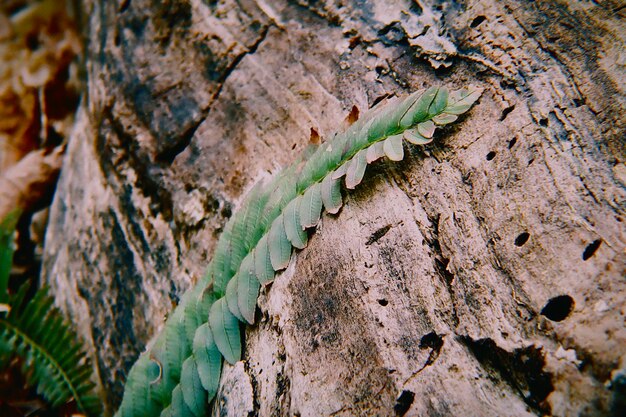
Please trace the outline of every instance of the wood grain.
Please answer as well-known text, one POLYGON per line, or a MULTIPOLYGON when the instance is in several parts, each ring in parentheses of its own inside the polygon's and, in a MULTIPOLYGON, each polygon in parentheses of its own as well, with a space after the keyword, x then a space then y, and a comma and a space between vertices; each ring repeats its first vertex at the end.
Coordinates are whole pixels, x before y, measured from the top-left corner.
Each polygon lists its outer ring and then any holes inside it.
POLYGON ((625 358, 626 261, 624 227, 626 174, 624 146, 624 66, 625 12, 617 3, 489 1, 337 3, 333 2, 136 1, 85 3, 89 95, 79 115, 51 213, 43 271, 67 313, 81 319, 82 333, 89 338, 110 409, 120 400, 125 373, 181 295, 203 273, 222 227, 251 184, 293 160, 309 141, 311 129, 328 138, 355 106, 361 111, 389 94, 403 94, 441 83, 454 89, 471 83, 486 89, 478 105, 425 148, 412 148, 402 164, 381 163, 369 170, 338 216, 324 215, 320 229, 275 283, 261 292, 261 324, 247 328, 244 365, 226 366, 214 413, 268 415, 605 415, 611 411, 613 393, 608 387, 625 358))

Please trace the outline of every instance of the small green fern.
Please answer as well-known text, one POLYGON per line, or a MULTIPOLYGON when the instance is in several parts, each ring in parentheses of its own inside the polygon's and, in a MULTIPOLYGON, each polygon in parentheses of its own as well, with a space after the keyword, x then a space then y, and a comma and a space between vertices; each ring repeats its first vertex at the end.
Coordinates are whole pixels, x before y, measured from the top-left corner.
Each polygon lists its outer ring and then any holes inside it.
POLYGON ((37 392, 41 395, 55 408, 73 399, 81 411, 90 416, 101 415, 101 401, 92 393, 94 386, 90 380, 92 368, 87 360, 76 335, 64 321, 62 315, 53 305, 53 299, 47 295, 47 288, 41 288, 29 301, 27 298, 28 284, 23 284, 16 294, 9 296, 7 286, 13 251, 11 238, 15 223, 13 218, 0 223, 0 283, 2 287, 2 304, 5 308, 0 313, 0 369, 4 367, 16 356, 22 359, 22 371, 29 385, 36 386, 37 392))
POLYGON ((232 365, 241 358, 240 323, 254 324, 257 299, 261 286, 274 279, 274 275, 288 266, 293 249, 304 249, 308 241, 307 229, 316 227, 324 209, 331 214, 337 213, 342 205, 341 184, 343 180, 347 189, 353 189, 362 181, 367 165, 385 156, 393 162, 404 158, 403 141, 420 146, 431 141, 436 128, 453 122, 471 107, 481 94, 479 89, 468 88, 449 93, 445 88, 434 87, 424 92, 393 100, 373 109, 344 132, 337 133, 333 139, 308 152, 269 183, 255 186, 240 208, 225 226, 206 274, 182 299, 151 348, 140 357, 130 372, 117 417, 148 416, 153 417, 186 416, 201 417, 207 415, 209 403, 216 395, 221 371, 222 357, 232 365))

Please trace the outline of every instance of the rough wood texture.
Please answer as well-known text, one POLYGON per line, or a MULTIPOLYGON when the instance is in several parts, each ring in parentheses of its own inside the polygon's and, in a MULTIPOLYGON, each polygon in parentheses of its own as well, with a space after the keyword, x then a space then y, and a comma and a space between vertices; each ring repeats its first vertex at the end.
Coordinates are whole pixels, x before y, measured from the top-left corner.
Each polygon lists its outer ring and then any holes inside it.
POLYGON ((139 0, 112 2, 85 1, 88 90, 67 154, 50 218, 43 274, 56 289, 60 304, 78 319, 91 345, 109 408, 119 402, 125 374, 184 291, 203 273, 221 228, 246 190, 260 177, 293 160, 315 130, 325 137, 340 125, 354 104, 362 111, 386 93, 401 94, 437 84, 458 87, 471 83, 485 87, 484 95, 468 117, 426 148, 415 148, 401 165, 381 163, 371 170, 337 217, 326 215, 309 245, 261 296, 260 324, 246 328, 245 361, 225 370, 215 415, 483 415, 603 415, 617 411, 618 369, 626 367, 625 147, 625 10, 616 2, 418 1, 306 2, 139 0))

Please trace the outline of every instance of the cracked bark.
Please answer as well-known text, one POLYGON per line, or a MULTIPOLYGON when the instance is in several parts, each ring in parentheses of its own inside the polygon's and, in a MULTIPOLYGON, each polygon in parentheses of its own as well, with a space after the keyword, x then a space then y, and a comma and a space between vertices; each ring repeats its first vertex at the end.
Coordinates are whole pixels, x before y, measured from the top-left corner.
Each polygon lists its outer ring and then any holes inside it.
POLYGON ((385 94, 402 94, 439 83, 454 88, 473 83, 486 89, 472 113, 426 148, 410 148, 403 163, 373 165, 359 190, 345 194, 347 203, 339 216, 325 216, 307 249, 298 252, 289 269, 260 294, 260 323, 246 329, 244 362, 226 368, 213 412, 217 415, 603 415, 620 412, 618 371, 626 362, 624 220, 626 173, 623 133, 624 126, 624 12, 617 3, 483 1, 362 3, 230 1, 221 2, 128 0, 122 2, 84 1, 87 88, 51 212, 42 275, 56 291, 58 303, 79 321, 80 331, 89 341, 110 412, 119 401, 126 372, 182 294, 203 272, 221 229, 247 189, 261 177, 290 162, 307 145, 312 129, 328 138, 355 105, 361 112, 385 94))

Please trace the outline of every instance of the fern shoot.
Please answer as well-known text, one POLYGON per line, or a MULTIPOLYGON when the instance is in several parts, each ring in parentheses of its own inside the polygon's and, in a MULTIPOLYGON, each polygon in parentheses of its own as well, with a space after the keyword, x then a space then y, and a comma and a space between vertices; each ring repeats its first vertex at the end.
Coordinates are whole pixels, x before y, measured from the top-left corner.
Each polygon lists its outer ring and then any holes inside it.
POLYGON ((22 371, 28 384, 36 387, 37 392, 55 408, 73 399, 79 410, 89 416, 101 415, 101 400, 92 393, 94 386, 90 380, 92 373, 92 368, 85 356, 77 336, 65 322, 61 314, 53 305, 53 299, 47 295, 47 289, 43 288, 36 292, 32 299, 27 299, 28 284, 23 284, 15 295, 8 296, 8 278, 12 262, 13 248, 13 235, 19 212, 14 212, 0 223, 0 290, 2 294, 1 305, 7 307, 0 310, 0 368, 8 365, 11 359, 16 356, 22 360, 22 371))
POLYGON ((117 417, 146 416, 189 416, 200 417, 208 415, 210 402, 216 396, 223 358, 232 365, 241 358, 241 322, 254 323, 257 298, 261 286, 273 280, 276 273, 288 267, 293 248, 304 249, 308 241, 307 229, 316 227, 324 209, 333 215, 342 207, 341 182, 349 189, 355 188, 362 181, 367 165, 385 156, 392 161, 401 161, 404 156, 403 141, 418 145, 430 143, 436 128, 454 122, 460 114, 466 112, 481 95, 481 89, 467 88, 449 93, 446 88, 433 87, 422 93, 416 93, 375 107, 343 132, 338 133, 329 141, 310 151, 268 183, 255 186, 225 227, 205 276, 184 296, 150 349, 142 354, 131 370, 117 417))

